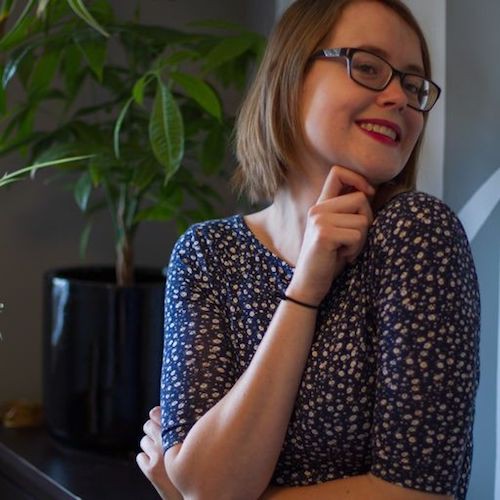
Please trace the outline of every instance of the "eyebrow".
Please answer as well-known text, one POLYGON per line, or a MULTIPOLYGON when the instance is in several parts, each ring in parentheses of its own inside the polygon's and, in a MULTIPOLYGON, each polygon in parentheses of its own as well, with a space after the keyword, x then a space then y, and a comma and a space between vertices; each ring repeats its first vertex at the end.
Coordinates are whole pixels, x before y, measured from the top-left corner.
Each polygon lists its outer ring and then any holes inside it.
MULTIPOLYGON (((375 46, 369 45, 362 45, 355 48, 366 50, 380 56, 385 59, 389 59, 389 54, 381 48, 375 46)), ((420 75, 425 76, 425 72, 422 66, 413 64, 409 64, 403 68, 405 72, 416 73, 420 75)))

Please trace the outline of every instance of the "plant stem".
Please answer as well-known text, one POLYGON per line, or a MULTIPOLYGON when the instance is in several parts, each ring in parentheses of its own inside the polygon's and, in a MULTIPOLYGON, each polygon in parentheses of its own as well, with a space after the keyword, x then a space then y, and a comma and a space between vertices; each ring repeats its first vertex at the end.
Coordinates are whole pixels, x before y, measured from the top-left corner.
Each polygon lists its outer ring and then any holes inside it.
POLYGON ((127 227, 127 210, 129 199, 128 186, 122 185, 120 188, 116 215, 118 234, 116 269, 116 280, 118 286, 131 286, 134 282, 133 244, 133 237, 134 233, 127 227))
POLYGON ((118 286, 130 286, 134 284, 134 274, 133 269, 134 263, 132 242, 128 234, 126 234, 116 247, 116 279, 118 286))

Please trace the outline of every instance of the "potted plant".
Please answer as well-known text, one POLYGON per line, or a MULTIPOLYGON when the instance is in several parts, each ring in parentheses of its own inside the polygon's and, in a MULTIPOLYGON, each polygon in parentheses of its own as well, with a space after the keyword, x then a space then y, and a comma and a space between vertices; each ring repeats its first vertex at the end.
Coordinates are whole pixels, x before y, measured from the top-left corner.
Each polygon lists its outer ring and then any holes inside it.
POLYGON ((48 273, 45 278, 44 349, 44 403, 49 430, 59 438, 80 446, 134 447, 148 408, 157 402, 161 358, 163 282, 161 271, 135 268, 133 248, 138 226, 147 220, 175 220, 180 232, 192 222, 217 215, 214 206, 221 198, 210 185, 209 177, 221 175, 234 120, 221 103, 220 89, 230 86, 242 91, 248 70, 263 50, 263 37, 227 22, 202 22, 187 31, 141 24, 139 11, 132 21, 118 21, 108 0, 95 0, 86 6, 79 0, 29 0, 22 11, 12 20, 15 0, 4 0, 0 10, 0 69, 1 157, 18 150, 26 154, 28 167, 0 176, 0 187, 43 169, 55 171, 70 189, 86 220, 79 247, 83 253, 90 237, 94 215, 107 208, 114 227, 116 247, 115 267, 66 269, 48 273), (23 97, 15 101, 6 97, 14 80, 21 86, 23 97), (91 103, 84 98, 90 87, 95 98, 91 103), (50 109, 50 122, 44 119, 50 109))

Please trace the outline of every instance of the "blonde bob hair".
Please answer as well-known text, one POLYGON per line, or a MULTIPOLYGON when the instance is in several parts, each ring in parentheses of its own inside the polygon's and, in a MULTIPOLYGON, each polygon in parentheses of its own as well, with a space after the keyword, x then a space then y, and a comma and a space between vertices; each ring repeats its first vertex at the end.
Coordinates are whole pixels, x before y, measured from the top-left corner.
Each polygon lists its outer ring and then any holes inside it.
MULTIPOLYGON (((401 0, 296 0, 285 12, 271 35, 257 75, 241 107, 237 122, 235 142, 238 165, 233 178, 233 185, 240 193, 245 192, 252 202, 272 201, 279 188, 286 182, 287 168, 301 168, 295 163, 296 151, 305 145, 304 133, 300 115, 300 96, 311 55, 330 34, 346 6, 358 1, 377 1, 394 11, 414 30, 420 40, 425 76, 431 79, 431 68, 428 47, 422 30, 411 12, 401 0)), ((417 161, 422 141, 421 135, 404 168, 397 177, 379 187, 375 206, 380 206, 396 193, 415 189, 417 161)))

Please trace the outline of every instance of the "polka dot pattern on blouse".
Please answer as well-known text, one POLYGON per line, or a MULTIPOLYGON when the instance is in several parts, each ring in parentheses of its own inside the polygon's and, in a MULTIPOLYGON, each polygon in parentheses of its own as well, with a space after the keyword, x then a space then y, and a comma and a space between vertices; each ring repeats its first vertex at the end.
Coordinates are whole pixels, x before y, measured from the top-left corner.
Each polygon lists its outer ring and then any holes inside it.
MULTIPOLYGON (((474 404, 479 378, 479 339, 480 305, 476 272, 465 233, 455 214, 441 201, 425 193, 413 192, 398 194, 379 211, 369 231, 364 251, 333 283, 320 308, 315 335, 280 456, 271 482, 278 485, 308 485, 368 473, 400 486, 465 499, 471 469, 474 404)), ((272 318, 294 269, 262 245, 250 231, 241 215, 194 225, 179 239, 172 254, 168 272, 165 307, 165 343, 161 385, 162 437, 165 449, 182 442, 195 422, 225 395, 248 366, 272 318)))

